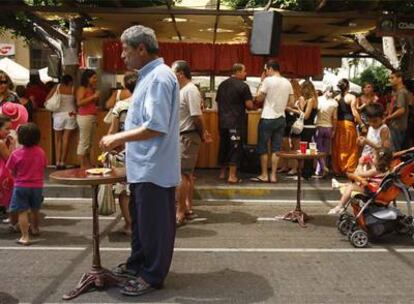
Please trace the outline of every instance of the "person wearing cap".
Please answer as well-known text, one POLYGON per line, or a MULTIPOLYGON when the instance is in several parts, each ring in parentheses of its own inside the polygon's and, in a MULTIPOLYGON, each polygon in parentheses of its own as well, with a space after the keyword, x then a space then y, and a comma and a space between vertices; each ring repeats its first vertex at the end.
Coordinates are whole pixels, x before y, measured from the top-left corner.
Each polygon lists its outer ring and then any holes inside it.
MULTIPOLYGON (((24 106, 18 103, 7 102, 0 106, 0 114, 2 114, 9 118, 11 123, 10 137, 16 142, 17 142, 17 130, 19 126, 28 122, 29 116, 28 112, 24 106)), ((18 143, 17 146, 19 146, 18 143)))
POLYGON ((22 105, 18 103, 7 102, 3 104, 2 104, 0 109, 0 113, 1 113, 11 119, 11 126, 13 130, 17 130, 18 126, 27 122, 28 122, 28 113, 25 107, 22 105))
MULTIPOLYGON (((323 152, 330 154, 331 150, 331 143, 335 133, 337 118, 337 113, 338 103, 333 97, 334 91, 332 86, 328 86, 325 90, 324 95, 318 98, 315 141, 316 141, 318 151, 323 152)), ((315 175, 318 177, 323 177, 330 171, 326 165, 326 158, 318 158, 318 160, 315 175)))
POLYGON ((180 181, 179 109, 180 103, 180 89, 178 81, 171 69, 165 64, 163 59, 158 57, 159 46, 153 29, 142 26, 132 26, 124 31, 120 38, 123 46, 122 56, 128 69, 138 71, 139 78, 132 97, 125 123, 125 131, 103 137, 100 143, 102 150, 109 151, 126 143, 126 173, 131 192, 130 209, 132 222, 131 253, 126 263, 121 264, 113 270, 114 275, 130 279, 121 289, 122 294, 130 296, 138 296, 162 287, 170 268, 173 254, 176 226, 175 189, 180 181))
POLYGON ((13 84, 8 74, 1 70, 0 71, 0 106, 7 102, 18 103, 19 101, 18 96, 11 91, 13 88, 13 84))

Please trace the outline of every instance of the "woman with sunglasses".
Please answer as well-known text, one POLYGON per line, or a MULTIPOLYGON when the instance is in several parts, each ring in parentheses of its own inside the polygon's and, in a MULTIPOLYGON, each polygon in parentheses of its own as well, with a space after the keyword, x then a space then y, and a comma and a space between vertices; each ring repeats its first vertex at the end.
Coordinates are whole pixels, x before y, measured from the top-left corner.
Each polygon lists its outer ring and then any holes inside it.
POLYGON ((20 101, 15 93, 11 91, 13 88, 13 84, 9 76, 4 71, 0 70, 0 106, 4 104, 6 102, 10 102, 17 103, 20 101))

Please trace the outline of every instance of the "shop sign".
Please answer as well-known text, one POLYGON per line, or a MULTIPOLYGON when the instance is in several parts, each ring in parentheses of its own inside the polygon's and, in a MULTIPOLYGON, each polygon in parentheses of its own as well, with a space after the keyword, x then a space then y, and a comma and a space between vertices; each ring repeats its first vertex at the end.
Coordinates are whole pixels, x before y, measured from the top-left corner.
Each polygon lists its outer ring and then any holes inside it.
POLYGON ((377 31, 377 36, 383 36, 404 37, 414 37, 414 18, 410 17, 397 16, 393 15, 383 15, 378 19, 376 31, 377 31))
POLYGON ((401 18, 397 17, 396 24, 396 35, 399 36, 409 36, 414 37, 414 19, 412 18, 404 17, 406 18, 401 18))
POLYGON ((0 43, 0 56, 10 56, 15 55, 15 44, 9 43, 0 43))

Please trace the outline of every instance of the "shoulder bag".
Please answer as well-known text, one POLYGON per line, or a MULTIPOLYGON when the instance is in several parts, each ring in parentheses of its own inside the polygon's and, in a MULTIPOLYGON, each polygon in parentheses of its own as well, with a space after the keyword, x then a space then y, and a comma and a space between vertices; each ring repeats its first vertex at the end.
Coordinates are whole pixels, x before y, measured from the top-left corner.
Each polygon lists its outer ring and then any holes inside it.
POLYGON ((44 105, 46 109, 52 112, 54 112, 58 110, 60 106, 61 102, 61 96, 59 92, 60 85, 58 85, 53 95, 47 100, 46 101, 44 105))

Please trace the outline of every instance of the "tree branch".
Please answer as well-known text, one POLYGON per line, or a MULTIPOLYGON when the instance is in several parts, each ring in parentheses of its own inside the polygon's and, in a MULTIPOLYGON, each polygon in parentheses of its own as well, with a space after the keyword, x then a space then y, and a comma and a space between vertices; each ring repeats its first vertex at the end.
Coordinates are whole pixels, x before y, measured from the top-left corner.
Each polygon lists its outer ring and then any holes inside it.
POLYGON ((55 38, 61 41, 62 43, 67 44, 68 42, 68 37, 66 34, 59 30, 55 28, 46 20, 40 17, 34 13, 32 13, 32 8, 23 1, 21 0, 15 0, 15 2, 20 8, 20 9, 32 23, 36 23, 38 27, 39 26, 42 27, 50 36, 55 38))
POLYGON ((382 52, 377 49, 369 42, 364 34, 355 34, 357 35, 352 35, 352 38, 357 44, 359 46, 367 53, 381 63, 387 68, 393 71, 395 71, 396 70, 390 62, 384 55, 382 52))
POLYGON ((43 28, 35 23, 33 23, 33 29, 34 31, 38 36, 39 37, 55 50, 55 52, 62 56, 63 52, 61 43, 60 43, 51 37, 50 36, 43 28))
POLYGON ((265 7, 264 8, 265 11, 268 11, 271 7, 272 3, 273 5, 273 0, 269 0, 265 7))
POLYGON ((413 75, 411 75, 414 71, 414 39, 412 38, 401 38, 400 43, 401 41, 402 53, 400 60, 400 66, 401 70, 407 74, 406 76, 409 77, 413 75))
POLYGON ((319 0, 319 3, 316 9, 316 11, 321 11, 326 5, 328 1, 329 0, 319 0))

